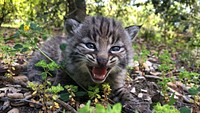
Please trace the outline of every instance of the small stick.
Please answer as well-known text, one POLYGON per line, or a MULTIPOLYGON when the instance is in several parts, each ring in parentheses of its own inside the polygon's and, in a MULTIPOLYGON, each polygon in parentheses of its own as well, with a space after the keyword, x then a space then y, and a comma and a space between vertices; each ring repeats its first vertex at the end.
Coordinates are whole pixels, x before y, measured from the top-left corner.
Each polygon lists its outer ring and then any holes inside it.
POLYGON ((63 101, 59 99, 56 99, 55 101, 60 104, 66 109, 72 112, 73 113, 78 113, 73 107, 63 101))

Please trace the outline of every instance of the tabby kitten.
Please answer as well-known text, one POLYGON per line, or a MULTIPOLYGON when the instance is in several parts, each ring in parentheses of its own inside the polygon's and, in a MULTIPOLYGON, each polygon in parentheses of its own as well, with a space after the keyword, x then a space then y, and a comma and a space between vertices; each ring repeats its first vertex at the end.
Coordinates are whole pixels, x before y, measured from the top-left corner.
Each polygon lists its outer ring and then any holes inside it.
MULTIPOLYGON (((133 53, 132 44, 132 38, 136 37, 139 30, 139 26, 131 26, 125 29, 122 27, 121 23, 115 20, 110 18, 100 17, 86 17, 84 22, 80 23, 72 19, 69 19, 65 22, 67 34, 68 33, 67 37, 60 37, 52 38, 44 43, 41 49, 46 55, 58 63, 63 65, 63 70, 56 70, 56 77, 54 80, 54 84, 58 83, 71 77, 79 86, 86 88, 90 85, 100 84, 105 82, 109 83, 112 89, 112 96, 115 101, 119 101, 123 103, 128 101, 132 101, 133 98, 130 92, 124 87, 126 75, 126 67, 130 64, 132 64, 133 53), (67 46, 64 50, 60 49, 60 45, 67 44, 67 46)), ((39 75, 41 70, 33 65, 42 59, 49 61, 42 53, 38 51, 34 53, 34 54, 28 66, 29 78, 34 81, 41 81, 41 77, 39 75)))

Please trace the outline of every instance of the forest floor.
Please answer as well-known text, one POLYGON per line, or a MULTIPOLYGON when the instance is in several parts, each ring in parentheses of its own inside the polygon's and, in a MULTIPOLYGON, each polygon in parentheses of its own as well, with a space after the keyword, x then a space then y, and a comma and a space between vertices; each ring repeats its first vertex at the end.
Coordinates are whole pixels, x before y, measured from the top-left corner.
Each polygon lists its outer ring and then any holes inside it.
MULTIPOLYGON (((173 63, 166 63, 166 65, 174 66, 166 71, 159 68, 164 64, 160 59, 160 57, 155 55, 156 52, 162 53, 169 48, 163 45, 156 46, 144 41, 142 38, 138 38, 135 43, 139 45, 141 44, 146 45, 146 50, 148 50, 148 54, 141 55, 141 51, 145 52, 140 47, 136 48, 136 53, 138 57, 135 61, 135 66, 130 69, 128 75, 126 83, 127 87, 133 95, 138 102, 134 104, 136 105, 131 107, 141 112, 141 113, 150 107, 151 110, 158 102, 163 105, 168 104, 173 106, 179 110, 183 109, 182 113, 200 113, 200 91, 199 87, 200 83, 200 76, 196 75, 188 78, 179 78, 180 74, 184 74, 188 75, 192 73, 181 70, 183 69, 196 72, 192 74, 200 74, 200 68, 193 66, 189 66, 185 63, 177 60, 178 52, 174 53, 170 53, 170 59, 175 62, 175 67, 173 63), (197 89, 191 88, 195 85, 197 89)), ((51 112, 57 113, 61 112, 65 109, 72 112, 77 112, 77 107, 78 108, 84 104, 77 101, 75 105, 70 102, 65 102, 61 100, 56 101, 59 107, 56 107, 55 103, 42 103, 40 98, 44 96, 35 96, 34 91, 29 87, 27 87, 28 78, 26 76, 26 70, 24 70, 24 67, 27 63, 27 58, 30 56, 32 52, 21 53, 16 51, 15 54, 9 56, 9 51, 5 56, 5 49, 4 52, 0 53, 0 113, 41 113, 46 111, 51 112), (48 104, 50 105, 54 104, 53 108, 48 107, 50 109, 46 110, 48 104)), ((15 34, 16 30, 5 29, 1 31, 0 38, 6 39, 8 37, 15 34)), ((9 40, 5 42, 1 40, 1 45, 5 46, 14 47, 16 44, 15 40, 9 40)), ((164 59, 168 59, 166 56, 164 59)))

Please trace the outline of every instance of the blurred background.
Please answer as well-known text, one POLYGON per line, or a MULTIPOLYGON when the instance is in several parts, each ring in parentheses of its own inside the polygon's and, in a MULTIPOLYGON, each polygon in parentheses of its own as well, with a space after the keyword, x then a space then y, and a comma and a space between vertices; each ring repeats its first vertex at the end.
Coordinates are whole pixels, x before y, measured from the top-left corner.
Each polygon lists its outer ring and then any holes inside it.
POLYGON ((100 15, 115 18, 123 23, 124 27, 132 25, 142 25, 141 31, 137 40, 137 44, 144 46, 146 46, 141 48, 150 50, 151 47, 159 53, 160 50, 167 49, 173 55, 175 60, 178 57, 181 68, 182 65, 189 67, 196 67, 197 71, 198 71, 197 67, 199 67, 200 39, 200 0, 45 0, 0 0, 0 19, 1 33, 8 29, 19 28, 23 24, 34 23, 32 27, 38 25, 42 28, 47 30, 54 35, 61 34, 63 30, 64 20, 67 18, 73 18, 79 21, 83 21, 84 17, 88 15, 100 15))

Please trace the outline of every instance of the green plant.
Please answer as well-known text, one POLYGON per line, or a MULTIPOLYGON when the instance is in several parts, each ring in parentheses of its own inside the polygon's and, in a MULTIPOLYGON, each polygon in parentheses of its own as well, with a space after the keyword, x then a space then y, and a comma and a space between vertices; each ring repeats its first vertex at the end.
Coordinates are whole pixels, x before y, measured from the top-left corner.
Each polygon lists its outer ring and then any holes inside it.
POLYGON ((101 97, 99 93, 100 93, 100 90, 98 85, 94 86, 95 87, 89 86, 88 89, 88 94, 89 98, 93 100, 95 104, 96 103, 100 101, 99 100, 101 97))
POLYGON ((199 79, 200 75, 199 73, 191 72, 185 71, 187 70, 182 70, 179 74, 178 79, 179 77, 180 81, 187 85, 192 85, 192 87, 188 90, 189 94, 193 96, 194 100, 194 107, 197 107, 198 106, 198 102, 200 99, 199 100, 200 96, 199 95, 200 91, 200 87, 198 83, 199 83, 199 79))
POLYGON ((29 50, 34 49, 37 47, 37 43, 42 39, 44 39, 44 41, 47 37, 47 35, 45 31, 41 29, 42 28, 38 25, 32 22, 28 23, 28 22, 25 24, 20 25, 19 29, 15 32, 14 33, 14 34, 9 37, 5 39, 5 41, 14 40, 16 41, 16 45, 15 43, 14 48, 15 49, 21 52, 22 53, 23 53, 29 50), (24 38, 21 38, 22 37, 24 38))
POLYGON ((167 102, 171 99, 170 98, 167 92, 168 87, 167 84, 168 82, 172 82, 173 80, 172 75, 170 76, 169 74, 167 78, 167 73, 168 73, 174 69, 175 67, 174 61, 172 61, 170 54, 166 49, 165 51, 162 52, 164 53, 159 54, 159 57, 158 55, 159 60, 161 63, 161 64, 158 68, 162 73, 162 79, 163 80, 159 81, 159 85, 161 86, 162 92, 164 96, 166 102, 167 102))
MULTIPOLYGON (((137 54, 135 54, 133 59, 136 61, 137 61, 141 64, 142 64, 147 60, 148 56, 149 54, 150 56, 150 51, 145 48, 147 47, 143 46, 140 48, 142 50, 137 51, 137 54)), ((138 50, 139 49, 139 45, 137 45, 133 46, 134 49, 138 50)))
POLYGON ((180 108, 180 113, 192 113, 191 109, 187 107, 184 107, 180 108))
POLYGON ((30 82, 28 82, 28 86, 27 87, 31 88, 33 91, 32 96, 36 97, 40 97, 39 98, 37 101, 40 103, 42 103, 42 107, 44 111, 45 112, 52 111, 50 110, 54 111, 54 110, 59 108, 58 102, 57 104, 55 101, 58 97, 59 98, 58 94, 56 93, 60 93, 59 92, 64 90, 64 88, 59 84, 56 86, 51 86, 51 87, 45 83, 41 84, 30 82), (47 103, 49 102, 53 103, 50 105, 47 103))
POLYGON ((163 106, 159 103, 157 103, 154 107, 154 113, 180 113, 177 109, 172 106, 171 106, 167 104, 163 105, 163 106))
POLYGON ((49 63, 45 62, 47 61, 42 60, 35 64, 38 68, 39 67, 43 68, 44 72, 41 72, 41 77, 42 75, 43 82, 39 84, 34 84, 36 83, 30 82, 28 83, 28 87, 29 87, 34 91, 33 94, 34 95, 40 97, 38 101, 39 101, 43 104, 43 108, 44 112, 58 108, 59 108, 58 104, 55 102, 53 101, 56 100, 58 97, 59 99, 58 93, 64 90, 64 88, 59 84, 56 86, 51 86, 51 84, 48 80, 48 75, 53 76, 50 72, 50 71, 54 71, 56 69, 60 68, 60 66, 54 62, 53 61, 49 63), (54 104, 49 107, 47 104, 47 102, 51 102, 54 104))
POLYGON ((199 80, 199 78, 198 78, 200 75, 199 73, 191 72, 189 72, 185 70, 181 70, 181 71, 178 76, 178 77, 183 83, 187 84, 191 83, 198 84, 199 80))
POLYGON ((161 90, 164 96, 165 101, 168 102, 170 97, 169 96, 167 92, 168 88, 168 87, 167 83, 171 81, 171 79, 167 77, 162 77, 162 80, 157 83, 161 86, 161 90))
POLYGON ((74 99, 76 95, 75 93, 78 91, 78 86, 71 85, 67 85, 66 84, 65 89, 67 89, 67 91, 69 94, 69 100, 71 105, 75 105, 75 99, 74 99))
POLYGON ((91 102, 92 101, 88 101, 86 105, 83 107, 79 109, 78 110, 79 113, 93 113, 91 112, 95 109, 90 106, 91 102))
POLYGON ((169 105, 173 105, 176 101, 175 97, 174 99, 175 94, 174 92, 170 98, 169 99, 168 105, 169 103, 169 105))
POLYGON ((108 96, 110 95, 111 91, 110 85, 107 83, 105 83, 101 85, 103 87, 99 87, 99 85, 93 86, 95 87, 89 86, 88 88, 88 92, 87 90, 89 98, 92 100, 93 100, 94 105, 95 104, 97 103, 101 103, 105 105, 106 105, 110 102, 108 102, 109 100, 108 96))
POLYGON ((194 107, 197 107, 197 109, 199 104, 200 98, 200 94, 199 96, 200 92, 200 86, 196 87, 193 87, 188 90, 189 94, 193 95, 194 97, 194 107))
POLYGON ((173 69, 174 69, 175 65, 174 66, 174 61, 172 61, 170 53, 166 50, 164 51, 162 52, 164 53, 162 53, 158 56, 159 60, 161 63, 160 67, 159 65, 159 70, 164 73, 165 73, 173 69))
POLYGON ((103 83, 105 84, 102 84, 103 93, 102 97, 103 97, 102 101, 107 102, 108 102, 109 98, 107 97, 110 95, 111 91, 110 85, 107 83, 103 83))
POLYGON ((83 107, 79 109, 78 108, 78 113, 95 113, 93 112, 98 113, 121 113, 122 109, 122 105, 119 103, 114 104, 112 107, 110 105, 106 106, 107 107, 100 105, 102 104, 96 104, 96 106, 94 107, 90 106, 91 102, 89 100, 86 105, 83 107))
POLYGON ((56 86, 51 86, 50 88, 46 89, 47 92, 51 92, 53 95, 52 97, 55 101, 59 96, 57 94, 65 89, 59 84, 56 86))
POLYGON ((17 58, 18 55, 22 55, 23 54, 24 56, 29 54, 30 52, 30 50, 34 49, 37 47, 37 43, 41 40, 41 37, 46 37, 46 35, 44 31, 36 24, 32 22, 30 23, 23 24, 15 31, 13 31, 5 36, 4 37, 0 36, 0 53, 3 55, 0 55, 2 59, 2 62, 7 68, 8 66, 7 71, 5 74, 6 77, 13 77, 11 76, 16 74, 14 72, 15 70, 15 64, 18 59, 17 58))
POLYGON ((40 67, 42 67, 44 71, 44 72, 41 73, 42 78, 43 80, 47 80, 47 75, 50 75, 52 77, 54 76, 49 72, 51 71, 55 71, 53 70, 57 69, 61 67, 56 63, 53 61, 49 62, 51 63, 46 63, 46 61, 42 60, 38 62, 35 64, 35 66, 40 67))

